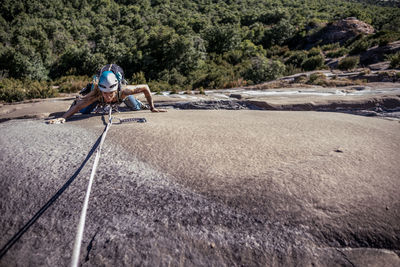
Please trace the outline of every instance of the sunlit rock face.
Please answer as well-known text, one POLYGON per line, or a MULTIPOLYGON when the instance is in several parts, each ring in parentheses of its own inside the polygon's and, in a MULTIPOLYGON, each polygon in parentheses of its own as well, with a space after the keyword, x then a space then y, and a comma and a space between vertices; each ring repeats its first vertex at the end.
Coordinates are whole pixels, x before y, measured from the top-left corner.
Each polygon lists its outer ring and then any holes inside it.
POLYGON ((339 43, 342 45, 350 39, 355 37, 360 34, 369 35, 375 32, 374 28, 370 25, 353 17, 344 19, 326 25, 319 31, 311 36, 308 41, 308 46, 313 46, 313 44, 318 42, 320 45, 334 43, 339 43))
MULTIPOLYGON (((248 266, 328 266, 332 265, 355 266, 381 265, 386 266, 399 266, 400 232, 399 166, 400 128, 398 121, 339 113, 250 110, 170 110, 166 113, 157 114, 147 111, 114 113, 117 118, 146 117, 147 123, 125 123, 112 125, 105 141, 89 204, 80 261, 85 266, 110 265, 115 266, 162 266, 166 265, 205 266, 243 265, 248 266)), ((68 179, 80 165, 103 130, 107 118, 100 115, 82 117, 78 116, 62 125, 46 125, 42 119, 11 120, 0 123, 0 160, 1 230, 0 245, 3 246, 68 179)), ((63 194, 0 260, 0 266, 43 266, 66 265, 70 263, 73 242, 80 211, 92 163, 91 159, 76 179, 63 194)))

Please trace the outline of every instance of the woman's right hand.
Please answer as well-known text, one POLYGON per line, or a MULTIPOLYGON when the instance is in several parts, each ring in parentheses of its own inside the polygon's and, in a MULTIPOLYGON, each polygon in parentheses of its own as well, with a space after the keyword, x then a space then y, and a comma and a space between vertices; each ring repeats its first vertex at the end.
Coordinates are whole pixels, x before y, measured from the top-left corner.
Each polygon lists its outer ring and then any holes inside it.
POLYGON ((165 109, 158 109, 154 108, 150 110, 153 112, 167 112, 167 110, 165 109))
POLYGON ((60 118, 52 119, 47 122, 49 124, 56 124, 65 123, 66 119, 65 121, 65 118, 61 118, 63 117, 60 118))

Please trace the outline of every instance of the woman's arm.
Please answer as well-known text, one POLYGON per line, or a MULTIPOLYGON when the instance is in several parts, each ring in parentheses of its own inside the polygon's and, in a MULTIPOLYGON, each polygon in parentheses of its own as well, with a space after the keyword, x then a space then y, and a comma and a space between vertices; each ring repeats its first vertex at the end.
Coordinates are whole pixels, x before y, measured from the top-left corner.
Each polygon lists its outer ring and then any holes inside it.
POLYGON ((96 98, 94 97, 85 97, 80 99, 79 99, 75 105, 71 106, 69 110, 61 117, 65 119, 67 119, 68 118, 79 111, 80 110, 88 106, 96 101, 96 98))
POLYGON ((154 106, 153 100, 152 97, 151 92, 148 85, 147 84, 144 84, 140 85, 129 85, 128 88, 124 89, 122 92, 122 98, 124 98, 130 95, 141 93, 145 93, 144 94, 152 112, 166 112, 167 110, 160 109, 156 109, 154 106))
POLYGON ((97 100, 94 90, 87 95, 78 100, 76 104, 70 107, 68 111, 64 113, 62 117, 50 120, 51 121, 48 121, 49 124, 62 123, 64 123, 66 120, 68 118, 79 111, 80 110, 88 106, 93 103, 97 100))

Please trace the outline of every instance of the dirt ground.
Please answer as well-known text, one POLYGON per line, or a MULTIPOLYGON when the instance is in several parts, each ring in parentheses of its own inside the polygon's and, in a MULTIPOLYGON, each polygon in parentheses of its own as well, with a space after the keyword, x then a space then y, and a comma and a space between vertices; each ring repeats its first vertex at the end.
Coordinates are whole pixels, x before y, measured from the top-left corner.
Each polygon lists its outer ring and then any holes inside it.
MULTIPOLYGON (((81 253, 82 266, 333 266, 400 266, 400 242, 400 125, 399 121, 331 112, 243 110, 170 110, 166 113, 152 113, 148 111, 115 113, 116 118, 146 117, 147 123, 125 123, 113 125, 107 135, 91 195, 81 253)), ((107 116, 100 115, 84 116, 78 115, 65 124, 48 125, 43 118, 59 115, 69 107, 71 100, 54 99, 39 102, 0 107, 0 191, 1 229, 0 246, 4 245, 57 191, 76 171, 104 129, 107 116)), ((70 263, 73 243, 80 212, 93 160, 92 158, 64 193, 0 260, 0 266, 63 266, 70 263)))

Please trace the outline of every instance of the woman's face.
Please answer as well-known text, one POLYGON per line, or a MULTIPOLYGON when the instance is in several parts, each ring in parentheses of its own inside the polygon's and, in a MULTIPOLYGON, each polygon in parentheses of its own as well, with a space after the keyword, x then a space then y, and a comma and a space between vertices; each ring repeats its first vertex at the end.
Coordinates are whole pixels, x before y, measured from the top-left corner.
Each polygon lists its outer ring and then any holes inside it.
POLYGON ((102 92, 103 97, 105 102, 108 103, 112 102, 116 95, 116 91, 112 91, 114 92, 102 92))

